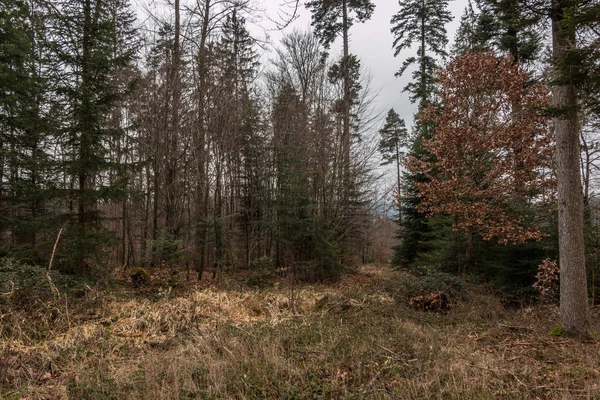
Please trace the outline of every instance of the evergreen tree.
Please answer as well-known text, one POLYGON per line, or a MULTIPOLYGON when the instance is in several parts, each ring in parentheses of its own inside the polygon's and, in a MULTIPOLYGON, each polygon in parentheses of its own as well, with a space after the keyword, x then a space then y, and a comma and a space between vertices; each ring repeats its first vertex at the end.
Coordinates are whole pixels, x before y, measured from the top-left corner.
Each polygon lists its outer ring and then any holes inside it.
POLYGON ((452 50, 452 55, 460 55, 470 51, 478 49, 480 44, 477 39, 478 20, 478 16, 475 12, 471 0, 469 0, 461 17, 460 24, 456 33, 452 50))
POLYGON ((388 111, 384 125, 379 132, 380 135, 379 150, 384 160, 382 165, 387 165, 393 163, 395 163, 397 175, 397 187, 398 193, 400 192, 401 182, 401 177, 400 166, 404 152, 403 148, 407 145, 407 131, 404 120, 400 118, 400 117, 393 108, 388 111))
POLYGON ((583 225, 583 201, 581 181, 580 154, 579 91, 587 84, 600 79, 597 67, 600 57, 597 51, 597 43, 582 43, 580 38, 582 33, 598 36, 596 28, 600 15, 600 8, 597 3, 589 1, 554 0, 549 12, 552 25, 553 47, 553 71, 551 83, 552 89, 557 160, 558 202, 558 225, 560 276, 560 304, 561 324, 569 332, 583 336, 590 336, 591 332, 588 304, 583 225))
POLYGON ((13 225, 11 218, 11 206, 6 200, 16 196, 10 188, 16 177, 14 175, 18 170, 17 138, 22 130, 22 115, 20 111, 22 104, 27 101, 22 94, 28 95, 31 88, 27 68, 28 56, 31 51, 32 44, 29 38, 30 27, 27 20, 29 11, 25 3, 21 1, 14 0, 3 2, 0 6, 0 128, 0 207, 2 211, 0 218, 0 229, 3 233, 13 225))
POLYGON ((594 1, 555 0, 550 3, 533 1, 501 0, 481 3, 482 13, 485 17, 484 23, 492 26, 498 22, 501 29, 479 29, 490 34, 490 40, 493 45, 510 53, 515 61, 526 62, 535 59, 539 49, 539 33, 544 27, 547 15, 552 25, 553 47, 552 70, 550 84, 553 98, 552 110, 555 115, 554 122, 557 147, 558 215, 561 288, 561 322, 566 330, 576 334, 589 335, 590 327, 586 287, 584 242, 583 235, 583 200, 581 182, 579 141, 580 129, 578 110, 581 104, 578 98, 581 88, 598 79, 597 65, 598 61, 597 39, 585 44, 581 40, 587 35, 597 37, 597 22, 600 17, 600 10, 594 1))
POLYGON ((403 89, 410 94, 410 99, 414 102, 419 101, 419 107, 422 108, 431 100, 435 85, 435 72, 438 67, 437 57, 446 57, 447 53, 445 49, 448 43, 445 25, 452 20, 451 13, 447 10, 448 0, 408 0, 406 1, 399 1, 400 9, 391 19, 392 26, 391 31, 394 37, 393 46, 395 51, 393 56, 398 56, 401 51, 411 48, 414 44, 418 44, 417 56, 408 57, 403 63, 396 76, 402 76, 410 66, 416 65, 417 67, 412 74, 413 80, 403 89))
POLYGON ((349 56, 349 37, 348 39, 349 30, 354 23, 354 19, 351 14, 361 23, 370 19, 374 10, 375 6, 370 0, 311 0, 306 3, 306 7, 312 12, 312 25, 315 30, 315 34, 320 40, 325 49, 329 49, 331 45, 340 34, 342 34, 344 51, 343 57, 349 56))
POLYGON ((44 262, 46 257, 43 253, 47 251, 48 239, 43 233, 53 225, 48 201, 53 197, 53 181, 55 177, 50 174, 52 162, 48 145, 54 132, 50 118, 54 113, 48 69, 44 67, 49 47, 42 21, 43 15, 34 2, 28 3, 12 0, 3 3, 0 9, 0 89, 0 148, 1 154, 0 193, 2 216, 1 230, 10 229, 10 246, 17 255, 38 262, 44 262))
MULTIPOLYGON (((393 17, 391 21, 392 26, 391 30, 394 37, 393 47, 397 56, 404 50, 411 48, 414 44, 418 44, 417 56, 411 56, 405 60, 396 76, 402 76, 410 66, 417 65, 412 74, 412 81, 403 89, 410 94, 411 101, 419 103, 420 110, 433 100, 436 82, 435 73, 438 67, 437 59, 446 57, 447 53, 445 49, 448 42, 445 25, 453 18, 447 8, 448 0, 409 0, 399 1, 400 9, 393 17)), ((396 249, 393 263, 401 263, 408 266, 414 262, 418 254, 423 254, 429 247, 425 239, 428 229, 424 214, 418 211, 419 198, 415 183, 425 179, 422 175, 407 173, 403 189, 404 195, 399 201, 402 217, 402 226, 400 230, 401 243, 396 249)), ((424 123, 416 122, 409 153, 414 156, 421 155, 423 151, 421 144, 424 138, 429 138, 432 133, 430 128, 424 123)))
POLYGON ((102 232, 100 202, 108 202, 121 198, 123 187, 110 185, 103 177, 115 164, 108 156, 106 140, 122 135, 123 131, 107 123, 108 116, 119 99, 128 92, 113 81, 119 71, 131 65, 134 54, 133 38, 135 33, 132 27, 134 17, 125 0, 63 0, 57 5, 51 30, 57 37, 57 58, 63 70, 60 92, 65 94, 65 111, 63 115, 65 128, 64 150, 66 155, 63 165, 67 174, 71 176, 70 198, 75 200, 70 209, 72 218, 70 232, 74 243, 70 269, 79 272, 84 270, 88 257, 95 254, 103 240, 107 240, 107 236, 102 232), (115 47, 116 42, 122 45, 115 47))
POLYGON ((249 267, 252 259, 262 256, 264 251, 262 235, 263 231, 264 199, 265 191, 260 178, 263 174, 262 162, 265 158, 265 139, 261 129, 263 124, 257 99, 253 92, 252 82, 256 75, 258 66, 258 56, 254 48, 255 41, 247 30, 245 17, 240 16, 238 8, 233 8, 224 21, 218 51, 218 62, 220 66, 220 84, 223 91, 220 99, 229 115, 220 116, 219 137, 215 138, 219 144, 222 158, 218 166, 221 170, 218 175, 230 169, 231 188, 229 209, 225 210, 221 201, 224 187, 219 187, 216 194, 215 215, 215 242, 218 243, 215 270, 225 263, 234 263, 236 256, 226 254, 225 238, 229 237, 233 239, 237 236, 243 245, 239 257, 244 267, 249 267), (225 221, 230 219, 229 231, 225 231, 225 221))
MULTIPOLYGON (((401 218, 398 236, 400 243, 395 249, 392 262, 394 265, 413 266, 421 261, 420 257, 431 251, 434 244, 429 242, 432 237, 429 231, 432 224, 427 221, 425 213, 421 212, 418 208, 420 201, 416 185, 427 180, 423 173, 407 171, 403 173, 402 186, 402 190, 403 196, 397 199, 401 218)), ((426 152, 423 148, 422 143, 424 138, 417 125, 413 130, 412 136, 409 142, 409 150, 408 155, 412 157, 425 157, 426 152)), ((440 237, 436 237, 437 242, 441 241, 440 237)))
POLYGON ((474 33, 477 42, 489 48, 494 48, 508 53, 513 57, 514 61, 526 64, 537 61, 542 47, 542 33, 539 24, 542 17, 524 2, 520 0, 479 0, 478 5, 481 11, 478 17, 478 25, 474 33))

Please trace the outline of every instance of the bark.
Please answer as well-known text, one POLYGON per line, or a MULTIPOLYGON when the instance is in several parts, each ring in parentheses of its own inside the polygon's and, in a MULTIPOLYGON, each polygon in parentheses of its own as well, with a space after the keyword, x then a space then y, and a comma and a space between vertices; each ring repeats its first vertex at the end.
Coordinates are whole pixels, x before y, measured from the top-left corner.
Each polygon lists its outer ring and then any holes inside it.
POLYGON ((169 144, 171 153, 167 155, 168 159, 167 161, 166 182, 165 186, 167 193, 166 193, 167 207, 165 211, 166 219, 166 228, 173 237, 178 237, 180 228, 180 214, 179 193, 177 180, 178 176, 178 168, 179 126, 179 112, 181 88, 181 83, 180 62, 181 58, 180 39, 180 0, 175 0, 175 24, 172 68, 171 72, 172 98, 170 142, 169 144))
MULTIPOLYGON (((577 96, 574 85, 568 83, 570 72, 564 68, 557 72, 558 84, 553 87, 553 105, 558 112, 554 120, 557 153, 558 209, 560 268, 560 313, 561 323, 566 332, 587 337, 591 331, 588 309, 588 303, 583 228, 583 200, 580 167, 579 125, 577 111, 577 96)), ((563 9, 571 5, 570 0, 554 0, 552 12, 553 50, 555 59, 560 59, 575 42, 575 31, 570 28, 571 32, 565 32, 561 25, 564 19, 563 9)))
POLYGON ((208 214, 209 190, 206 171, 208 170, 208 156, 206 150, 205 109, 206 87, 206 44, 209 31, 208 29, 211 4, 211 0, 205 0, 198 56, 198 122, 196 138, 196 152, 198 173, 197 184, 196 227, 196 256, 194 260, 195 268, 198 274, 198 280, 202 280, 202 276, 206 263, 206 257, 207 229, 206 218, 208 214))
POLYGON ((91 4, 90 0, 86 0, 84 4, 84 16, 82 46, 82 66, 81 79, 82 97, 81 112, 86 114, 79 116, 82 130, 80 133, 80 138, 78 182, 78 219, 79 235, 75 258, 76 268, 83 268, 85 256, 83 237, 82 237, 86 230, 87 220, 87 201, 86 196, 88 177, 87 172, 82 164, 83 160, 87 160, 89 156, 88 142, 91 136, 89 121, 87 121, 89 117, 88 113, 91 106, 89 88, 90 83, 89 62, 91 55, 91 33, 92 27, 91 8, 91 4))

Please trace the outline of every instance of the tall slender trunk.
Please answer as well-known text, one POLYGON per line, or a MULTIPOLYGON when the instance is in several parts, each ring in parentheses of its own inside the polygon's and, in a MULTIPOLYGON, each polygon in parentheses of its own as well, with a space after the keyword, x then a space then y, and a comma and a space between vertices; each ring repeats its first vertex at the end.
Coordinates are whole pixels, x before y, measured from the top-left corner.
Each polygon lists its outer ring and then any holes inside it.
POLYGON ((341 175, 342 189, 341 206, 344 230, 341 245, 342 255, 349 249, 348 237, 348 233, 350 222, 349 208, 351 183, 350 182, 350 146, 351 142, 350 133, 350 88, 351 82, 349 74, 349 69, 350 65, 349 58, 349 32, 348 9, 348 0, 343 0, 343 30, 343 56, 342 65, 344 66, 343 75, 343 119, 341 149, 342 153, 341 162, 341 175))
POLYGON ((466 243, 465 262, 463 268, 461 272, 463 279, 466 278, 467 274, 472 270, 473 264, 473 246, 474 234, 470 228, 466 236, 466 243))
POLYGON ((89 85, 91 76, 90 77, 89 65, 91 54, 91 33, 92 27, 91 4, 90 0, 85 0, 84 5, 84 14, 82 48, 81 93, 81 100, 78 123, 81 130, 78 135, 80 135, 78 168, 78 192, 77 196, 78 204, 78 226, 79 230, 76 248, 75 266, 80 272, 83 267, 86 252, 85 235, 87 232, 87 187, 88 177, 87 164, 89 156, 89 144, 91 134, 90 117, 89 113, 91 105, 89 85))
POLYGON ((343 179, 344 189, 346 192, 345 201, 348 201, 347 195, 348 195, 350 175, 350 89, 351 83, 349 73, 349 32, 348 9, 348 0, 343 0, 343 62, 345 66, 343 87, 343 128, 342 147, 343 155, 342 159, 343 167, 343 179))
POLYGON ((400 225, 402 225, 402 206, 401 202, 402 198, 401 191, 401 179, 400 166, 401 162, 399 145, 396 142, 395 149, 396 153, 397 181, 397 189, 398 211, 398 217, 400 225))
MULTIPOLYGON (((167 156, 166 165, 167 166, 165 187, 167 192, 167 207, 165 211, 166 225, 166 229, 172 236, 169 240, 176 239, 179 233, 180 227, 179 219, 180 209, 178 187, 177 181, 178 169, 179 126, 179 111, 181 88, 181 80, 180 61, 181 57, 180 40, 180 0, 175 0, 175 25, 173 51, 173 58, 171 68, 171 83, 172 87, 171 112, 171 120, 169 136, 169 144, 170 152, 167 156)), ((169 249, 170 252, 176 249, 169 249)))
POLYGON ((222 176, 222 158, 219 153, 218 158, 218 164, 216 167, 216 184, 214 198, 214 206, 215 210, 214 223, 215 245, 215 257, 213 265, 213 279, 216 279, 217 273, 221 266, 223 256, 222 251, 222 206, 223 208, 222 199, 222 190, 221 186, 222 176))
MULTIPOLYGON (((554 108, 559 111, 554 120, 557 155, 558 204, 560 279, 560 317, 563 328, 569 332, 587 337, 591 331, 588 308, 588 303, 583 228, 583 197, 581 184, 579 130, 577 94, 570 78, 571 70, 563 67, 555 69, 557 83, 552 89, 554 108)), ((576 42, 575 31, 570 24, 564 24, 565 20, 564 10, 574 5, 572 0, 553 0, 552 13, 553 51, 555 59, 560 60, 568 50, 574 47, 576 42)))
MULTIPOLYGON (((152 268, 158 263, 157 257, 157 253, 158 247, 157 248, 158 230, 158 205, 160 196, 159 195, 159 179, 158 156, 158 140, 156 143, 155 155, 153 163, 153 199, 152 222, 152 226, 151 263, 152 268)), ((158 131, 156 131, 157 135, 158 137, 158 131)))
POLYGON ((196 141, 195 145, 196 153, 198 174, 197 179, 197 198, 195 222, 196 224, 196 231, 195 240, 196 254, 194 262, 196 270, 198 274, 198 280, 202 280, 202 275, 205 268, 206 261, 207 226, 206 219, 208 212, 208 207, 209 191, 207 175, 209 156, 206 150, 207 146, 205 124, 206 115, 205 111, 206 85, 206 45, 208 33, 208 25, 210 21, 211 0, 205 0, 203 17, 197 63, 198 72, 198 124, 195 137, 196 141))
POLYGON ((426 104, 428 100, 426 94, 426 84, 425 79, 426 69, 425 58, 426 54, 425 25, 426 20, 425 11, 425 2, 422 3, 421 16, 421 65, 420 63, 421 77, 420 87, 421 95, 421 108, 423 109, 426 104))

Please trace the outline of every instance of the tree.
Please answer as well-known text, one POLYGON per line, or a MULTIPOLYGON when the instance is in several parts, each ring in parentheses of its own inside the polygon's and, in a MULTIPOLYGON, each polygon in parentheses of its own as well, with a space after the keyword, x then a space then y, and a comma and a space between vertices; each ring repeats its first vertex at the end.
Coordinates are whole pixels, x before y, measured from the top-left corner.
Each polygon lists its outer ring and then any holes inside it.
POLYGON ((342 180, 344 188, 344 202, 349 203, 350 179, 351 111, 354 93, 353 88, 356 84, 355 76, 358 70, 359 64, 358 60, 355 56, 351 56, 349 50, 349 31, 354 22, 353 13, 355 18, 360 22, 364 22, 370 19, 375 7, 371 0, 311 0, 305 4, 312 11, 312 25, 315 29, 315 33, 327 50, 338 35, 342 34, 343 46, 343 52, 340 61, 334 64, 330 75, 343 81, 343 93, 340 110, 343 117, 341 140, 342 146, 342 180))
POLYGON ((538 35, 527 33, 542 30, 549 18, 552 25, 552 64, 553 70, 549 84, 552 90, 556 146, 559 213, 558 219, 561 278, 561 322, 566 330, 577 335, 588 336, 590 329, 586 285, 583 228, 583 205, 579 157, 579 137, 580 131, 578 111, 580 105, 578 92, 597 81, 600 74, 597 67, 599 56, 597 49, 597 22, 600 17, 600 10, 594 0, 579 1, 569 0, 537 1, 533 0, 523 1, 507 0, 490 2, 495 8, 492 13, 499 12, 498 16, 503 27, 500 32, 494 28, 497 21, 491 13, 486 13, 486 20, 480 20, 481 32, 493 33, 494 42, 510 52, 516 60, 527 61, 536 54, 540 44, 532 40, 538 35), (585 43, 585 37, 592 39, 585 43))
POLYGON ((315 33, 320 40, 325 49, 329 49, 331 45, 340 33, 342 34, 344 51, 342 56, 347 57, 349 53, 349 30, 352 26, 355 20, 349 15, 353 12, 358 22, 364 22, 370 19, 375 7, 371 0, 311 0, 306 3, 306 7, 312 12, 312 25, 315 29, 315 33))
POLYGON ((133 15, 126 1, 80 0, 75 1, 63 0, 54 7, 52 30, 58 39, 57 57, 62 67, 62 77, 59 92, 65 94, 64 122, 65 126, 65 140, 63 150, 67 154, 62 166, 71 177, 71 198, 76 200, 71 211, 73 226, 71 232, 74 243, 71 270, 79 272, 84 270, 88 257, 96 252, 107 236, 102 235, 101 212, 98 208, 100 202, 118 199, 123 192, 123 187, 111 185, 101 178, 114 166, 108 155, 106 140, 123 134, 122 129, 115 129, 107 123, 108 117, 120 98, 127 94, 127 89, 114 84, 113 79, 118 71, 131 65, 134 55, 133 37, 135 33, 132 27, 133 15), (115 48, 115 42, 122 44, 115 48))
POLYGON ((271 123, 273 134, 272 140, 275 180, 273 189, 275 214, 275 265, 290 267, 306 279, 314 280, 337 276, 339 272, 339 251, 345 229, 344 202, 340 163, 340 139, 336 129, 340 120, 340 102, 336 95, 339 79, 332 79, 331 68, 328 72, 321 57, 322 48, 313 33, 295 31, 283 37, 282 48, 277 51, 278 58, 274 62, 274 71, 269 72, 267 76, 272 99, 271 123))
MULTIPOLYGON (((408 93, 410 100, 418 103, 419 110, 423 109, 433 98, 436 87, 436 81, 435 72, 438 67, 438 58, 444 58, 447 54, 445 49, 448 42, 445 26, 451 19, 451 15, 447 8, 448 0, 410 0, 399 1, 400 9, 391 19, 391 31, 394 37, 393 46, 396 58, 404 50, 410 49, 413 45, 418 44, 417 55, 406 58, 396 76, 401 76, 411 67, 415 65, 411 82, 402 89, 408 93)), ((424 241, 428 229, 424 216, 416 209, 419 203, 418 190, 414 183, 424 178, 419 174, 405 172, 404 195, 399 201, 400 211, 403 217, 400 232, 401 244, 397 247, 393 262, 407 265, 413 262, 419 253, 428 248, 424 241)), ((423 155, 422 141, 431 135, 432 130, 421 121, 415 121, 414 131, 409 148, 409 152, 414 155, 423 155)))
POLYGON ((543 236, 532 220, 526 221, 521 210, 523 203, 539 208, 539 203, 552 198, 553 181, 548 177, 552 159, 552 142, 548 128, 548 118, 543 112, 549 101, 547 90, 543 84, 524 85, 531 78, 510 58, 499 59, 491 53, 470 52, 451 61, 440 74, 440 106, 429 105, 419 117, 435 127, 435 135, 422 144, 430 155, 421 158, 411 157, 407 163, 411 171, 424 174, 428 180, 416 183, 421 201, 419 209, 430 215, 453 215, 454 228, 462 233, 466 240, 465 274, 473 264, 471 255, 475 236, 502 244, 538 240, 543 236))
MULTIPOLYGON (((579 2, 571 0, 553 0, 550 12, 552 24, 553 50, 552 105, 555 111, 554 121, 557 157, 559 249, 560 277, 560 303, 561 323, 564 329, 572 333, 583 336, 589 336, 591 329, 589 318, 583 230, 583 202, 580 167, 579 119, 577 87, 591 80, 590 71, 581 65, 589 48, 578 48, 577 33, 596 21, 600 15, 600 9, 592 2, 579 2)), ((599 60, 597 54, 592 58, 599 60)))
POLYGON ((526 2, 518 0, 479 0, 478 4, 481 12, 478 16, 477 27, 475 31, 475 38, 478 43, 489 49, 496 49, 510 54, 515 62, 525 64, 537 61, 542 45, 543 35, 540 30, 539 23, 542 17, 539 13, 531 9, 526 2))
POLYGON ((400 165, 402 161, 403 149, 407 144, 407 131, 404 120, 400 118, 400 117, 392 107, 388 112, 384 126, 379 131, 380 135, 379 150, 383 157, 384 161, 382 165, 387 165, 392 163, 396 163, 397 181, 397 188, 399 194, 401 185, 401 180, 400 165))
POLYGON ((11 238, 3 243, 2 251, 13 251, 20 257, 26 257, 36 262, 45 262, 49 251, 48 233, 55 235, 57 222, 49 202, 56 199, 56 179, 53 152, 46 144, 56 140, 57 122, 53 118, 57 111, 57 104, 53 90, 56 81, 49 55, 51 46, 43 20, 45 11, 38 2, 28 2, 17 0, 9 0, 0 5, 0 97, 0 211, 2 215, 0 226, 4 238, 11 238))
POLYGON ((402 76, 408 68, 415 64, 419 67, 412 73, 413 80, 403 89, 410 94, 411 101, 419 101, 421 109, 431 100, 435 82, 435 72, 437 68, 437 62, 435 57, 444 57, 448 55, 445 49, 448 42, 445 24, 452 20, 451 13, 447 10, 448 0, 409 0, 407 1, 399 1, 400 9, 391 19, 392 26, 391 31, 394 37, 393 46, 395 51, 393 56, 398 56, 402 50, 410 49, 414 44, 418 43, 417 57, 411 56, 404 61, 396 76, 402 76))
POLYGON ((474 50, 478 47, 477 38, 477 24, 478 16, 475 12, 471 0, 469 0, 461 17, 460 24, 456 32, 452 52, 455 56, 463 54, 468 51, 474 50))

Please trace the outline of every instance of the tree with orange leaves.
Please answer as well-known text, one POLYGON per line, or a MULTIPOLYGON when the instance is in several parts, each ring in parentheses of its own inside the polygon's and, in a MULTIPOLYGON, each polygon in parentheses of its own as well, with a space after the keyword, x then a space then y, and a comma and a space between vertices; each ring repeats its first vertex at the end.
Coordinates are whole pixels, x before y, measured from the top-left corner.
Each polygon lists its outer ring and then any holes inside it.
POLYGON ((473 240, 475 236, 502 244, 539 240, 543 235, 537 227, 526 220, 522 212, 523 206, 540 209, 539 205, 554 198, 555 183, 550 174, 552 158, 552 138, 548 128, 549 117, 543 113, 549 102, 548 90, 542 83, 530 83, 530 76, 510 58, 500 58, 489 52, 469 52, 452 60, 439 74, 440 83, 439 104, 430 105, 420 113, 420 119, 435 128, 432 137, 424 140, 424 156, 408 158, 406 164, 411 172, 424 174, 426 181, 416 183, 421 201, 419 210, 430 215, 453 215, 455 228, 465 236, 466 252, 463 274, 467 272, 472 263, 473 240))

